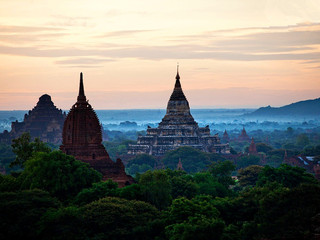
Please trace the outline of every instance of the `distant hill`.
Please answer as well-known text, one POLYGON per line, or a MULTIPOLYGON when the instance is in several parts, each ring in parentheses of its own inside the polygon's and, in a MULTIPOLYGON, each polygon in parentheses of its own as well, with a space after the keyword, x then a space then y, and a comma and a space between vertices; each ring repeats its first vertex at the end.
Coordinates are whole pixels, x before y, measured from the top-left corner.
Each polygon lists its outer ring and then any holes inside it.
POLYGON ((273 118, 294 117, 298 118, 311 117, 320 117, 320 98, 317 98, 317 99, 301 101, 280 107, 271 107, 270 105, 266 107, 262 107, 251 113, 246 114, 243 116, 248 117, 256 117, 273 118))

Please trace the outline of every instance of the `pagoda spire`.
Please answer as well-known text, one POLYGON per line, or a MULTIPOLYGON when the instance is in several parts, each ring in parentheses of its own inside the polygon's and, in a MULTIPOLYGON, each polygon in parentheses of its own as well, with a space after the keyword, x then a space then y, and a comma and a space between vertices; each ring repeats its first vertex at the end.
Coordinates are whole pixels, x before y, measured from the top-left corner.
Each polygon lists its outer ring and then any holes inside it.
POLYGON ((179 64, 177 64, 177 70, 176 79, 175 88, 181 88, 180 78, 179 73, 179 64))
POLYGON ((249 154, 257 154, 258 153, 257 150, 254 140, 253 136, 251 139, 251 143, 249 147, 249 154))
POLYGON ((176 80, 173 92, 170 98, 170 100, 180 100, 185 101, 186 99, 184 93, 183 93, 180 81, 179 69, 179 65, 178 63, 177 68, 176 80))
POLYGON ((182 166, 181 158, 179 158, 179 161, 177 165, 177 170, 180 170, 184 171, 183 164, 182 166))
POLYGON ((83 77, 83 73, 81 71, 80 76, 80 80, 79 89, 79 93, 77 99, 78 102, 84 102, 86 101, 86 97, 84 93, 83 77))

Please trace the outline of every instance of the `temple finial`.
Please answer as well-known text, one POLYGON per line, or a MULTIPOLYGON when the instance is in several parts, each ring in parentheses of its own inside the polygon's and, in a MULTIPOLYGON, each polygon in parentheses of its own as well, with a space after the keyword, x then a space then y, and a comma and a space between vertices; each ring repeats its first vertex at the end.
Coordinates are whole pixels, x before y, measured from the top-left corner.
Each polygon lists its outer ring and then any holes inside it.
POLYGON ((177 63, 177 72, 176 79, 179 80, 180 79, 179 72, 179 63, 177 63))
POLYGON ((77 100, 80 101, 86 101, 86 97, 84 93, 83 77, 83 73, 81 71, 80 76, 80 81, 79 90, 79 94, 77 100))

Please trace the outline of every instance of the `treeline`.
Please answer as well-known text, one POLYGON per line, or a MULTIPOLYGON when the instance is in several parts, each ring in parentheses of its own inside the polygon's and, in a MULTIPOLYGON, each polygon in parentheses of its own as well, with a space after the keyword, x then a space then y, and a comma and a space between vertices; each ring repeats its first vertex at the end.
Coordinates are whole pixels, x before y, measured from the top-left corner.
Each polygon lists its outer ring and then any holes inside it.
POLYGON ((9 175, 0 175, 0 239, 159 239, 221 239, 225 240, 240 239, 312 239, 319 230, 320 216, 320 184, 312 175, 299 168, 281 164, 280 168, 253 166, 240 170, 237 182, 230 176, 235 167, 230 161, 215 161, 207 171, 188 174, 184 171, 162 170, 149 171, 135 176, 136 183, 119 189, 116 183, 111 181, 101 182, 101 175, 86 164, 66 155, 59 151, 53 151, 40 141, 32 142, 26 136, 14 141, 13 150, 17 156, 12 165, 20 166, 23 170, 9 175))

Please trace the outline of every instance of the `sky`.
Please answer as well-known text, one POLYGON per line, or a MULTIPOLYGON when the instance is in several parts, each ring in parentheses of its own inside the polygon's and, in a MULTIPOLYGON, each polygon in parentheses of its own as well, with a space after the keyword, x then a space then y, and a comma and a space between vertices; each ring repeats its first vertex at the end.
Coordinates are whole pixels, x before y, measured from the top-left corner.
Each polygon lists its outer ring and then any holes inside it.
POLYGON ((42 94, 49 94, 58 108, 68 109, 75 103, 78 89, 80 71, 84 74, 85 93, 94 109, 124 109, 165 108, 174 86, 177 64, 178 62, 182 86, 191 108, 255 108, 263 106, 282 106, 293 102, 320 97, 320 0, 175 0, 89 0, 0 0, 0 110, 25 110, 33 108, 42 94))

